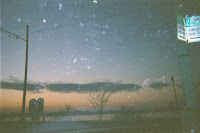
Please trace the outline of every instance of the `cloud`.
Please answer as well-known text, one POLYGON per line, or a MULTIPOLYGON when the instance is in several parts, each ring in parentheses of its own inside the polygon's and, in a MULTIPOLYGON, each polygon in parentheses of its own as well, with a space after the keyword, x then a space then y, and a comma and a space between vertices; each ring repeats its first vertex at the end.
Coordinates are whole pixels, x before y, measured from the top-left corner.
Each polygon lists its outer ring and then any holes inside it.
POLYGON ((61 92, 78 92, 82 93, 91 92, 98 92, 102 90, 104 90, 110 92, 128 91, 136 91, 142 88, 143 87, 133 84, 124 84, 107 82, 93 82, 95 83, 81 84, 51 84, 47 86, 48 89, 52 91, 61 92))
POLYGON ((12 75, 9 75, 8 77, 8 81, 10 81, 16 83, 22 83, 24 81, 22 81, 18 78, 12 75))
MULTIPOLYGON (((45 86, 41 84, 34 84, 28 83, 27 86, 27 91, 32 91, 41 92, 37 90, 46 89, 47 89, 51 91, 58 92, 63 92, 67 93, 74 92, 84 93, 91 92, 98 92, 102 90, 104 90, 110 92, 128 91, 136 91, 142 88, 143 87, 133 84, 123 84, 119 83, 103 82, 93 82, 95 83, 81 84, 73 84, 67 83, 49 84, 45 86)), ((23 88, 23 83, 17 83, 3 82, 2 80, 1 84, 1 88, 10 89, 21 90, 22 92, 23 88)))
POLYGON ((167 87, 171 85, 169 83, 157 82, 156 83, 152 83, 148 86, 151 88, 156 89, 162 89, 163 87, 167 87))
MULTIPOLYGON (((1 88, 9 89, 20 90, 22 91, 24 86, 23 82, 17 82, 13 83, 9 82, 1 81, 1 88)), ((27 84, 26 90, 29 91, 35 91, 39 92, 40 91, 37 91, 41 89, 45 87, 43 86, 38 84, 34 84, 28 83, 27 84)))

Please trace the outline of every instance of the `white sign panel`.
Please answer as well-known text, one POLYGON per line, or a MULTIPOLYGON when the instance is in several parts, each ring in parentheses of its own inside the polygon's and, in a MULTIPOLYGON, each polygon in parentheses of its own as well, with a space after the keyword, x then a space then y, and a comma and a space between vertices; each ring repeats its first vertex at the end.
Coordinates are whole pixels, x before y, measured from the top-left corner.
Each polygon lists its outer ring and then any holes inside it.
POLYGON ((187 41, 185 33, 185 29, 184 26, 180 25, 182 24, 177 24, 177 38, 184 41, 187 41))
POLYGON ((186 29, 186 33, 187 41, 190 42, 196 42, 200 41, 200 26, 196 26, 194 27, 187 27, 186 29))
POLYGON ((181 40, 185 41, 189 43, 196 42, 200 42, 200 16, 195 16, 183 19, 184 21, 184 23, 182 23, 182 18, 183 17, 179 16, 177 18, 177 37, 180 41, 181 40))

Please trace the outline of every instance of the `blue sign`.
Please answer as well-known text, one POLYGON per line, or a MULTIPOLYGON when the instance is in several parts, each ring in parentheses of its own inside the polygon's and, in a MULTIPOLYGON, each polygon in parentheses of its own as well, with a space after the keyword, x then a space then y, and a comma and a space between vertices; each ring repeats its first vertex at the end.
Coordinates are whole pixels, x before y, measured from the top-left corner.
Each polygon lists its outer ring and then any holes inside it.
POLYGON ((200 26, 200 16, 192 16, 194 17, 185 18, 185 26, 188 27, 200 26))

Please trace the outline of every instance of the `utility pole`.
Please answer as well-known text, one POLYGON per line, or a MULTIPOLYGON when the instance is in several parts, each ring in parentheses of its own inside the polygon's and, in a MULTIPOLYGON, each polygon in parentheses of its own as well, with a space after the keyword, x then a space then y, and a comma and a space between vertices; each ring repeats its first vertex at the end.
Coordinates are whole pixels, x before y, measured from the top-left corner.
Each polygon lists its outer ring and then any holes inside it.
POLYGON ((29 26, 27 24, 26 27, 26 39, 24 39, 21 37, 2 28, 0 28, 2 32, 6 32, 11 35, 8 36, 12 35, 16 37, 16 39, 20 39, 26 42, 26 46, 25 57, 25 66, 24 79, 24 83, 23 94, 22 109, 21 116, 21 120, 24 120, 25 107, 26 95, 26 91, 27 79, 27 75, 28 61, 28 30, 29 26))
POLYGON ((25 62, 25 67, 24 78, 24 82, 23 95, 22 110, 21 114, 22 112, 22 120, 24 120, 25 106, 26 96, 26 92, 27 78, 27 72, 28 58, 28 30, 29 26, 27 24, 26 27, 26 47, 25 62))

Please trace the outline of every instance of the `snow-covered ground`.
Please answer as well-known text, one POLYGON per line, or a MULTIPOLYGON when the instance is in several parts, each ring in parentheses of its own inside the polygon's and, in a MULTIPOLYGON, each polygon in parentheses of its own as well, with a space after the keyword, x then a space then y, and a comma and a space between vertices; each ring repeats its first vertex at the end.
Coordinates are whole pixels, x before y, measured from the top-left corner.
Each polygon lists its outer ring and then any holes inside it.
POLYGON ((62 132, 69 131, 80 130, 87 129, 91 128, 91 127, 80 124, 82 123, 76 122, 70 122, 64 121, 66 122, 61 121, 57 122, 59 121, 55 121, 51 122, 46 122, 39 125, 37 124, 34 125, 28 130, 33 133, 46 132, 62 132))

